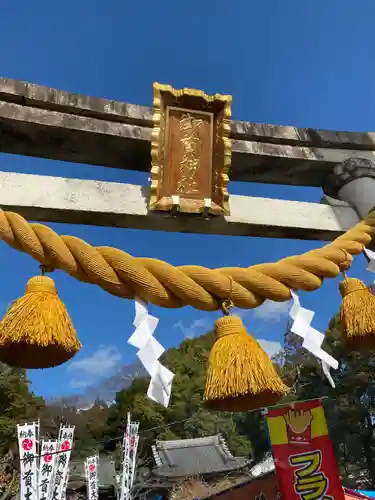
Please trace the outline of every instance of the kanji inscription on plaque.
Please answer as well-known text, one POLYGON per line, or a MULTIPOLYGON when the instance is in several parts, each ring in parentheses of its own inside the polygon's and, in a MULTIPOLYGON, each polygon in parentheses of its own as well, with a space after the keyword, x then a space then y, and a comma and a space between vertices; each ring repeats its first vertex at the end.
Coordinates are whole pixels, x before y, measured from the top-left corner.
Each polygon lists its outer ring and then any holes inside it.
POLYGON ((175 90, 171 86, 154 83, 154 112, 152 144, 151 193, 149 204, 149 210, 167 211, 177 206, 179 212, 198 213, 203 212, 218 215, 229 215, 229 208, 227 187, 231 156, 231 144, 229 136, 232 96, 216 94, 210 97, 200 90, 189 89, 175 90))

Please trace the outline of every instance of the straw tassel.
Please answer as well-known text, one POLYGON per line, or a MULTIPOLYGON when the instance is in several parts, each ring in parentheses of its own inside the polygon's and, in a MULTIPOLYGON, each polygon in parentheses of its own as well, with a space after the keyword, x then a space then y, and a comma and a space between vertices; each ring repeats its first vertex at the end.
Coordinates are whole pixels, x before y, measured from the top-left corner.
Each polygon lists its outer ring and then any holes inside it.
POLYGON ((268 406, 273 405, 284 395, 288 392, 288 388, 282 381, 276 371, 270 358, 255 339, 247 333, 241 319, 237 316, 228 315, 217 320, 215 324, 217 338, 210 353, 204 395, 204 401, 206 406, 212 409, 222 411, 248 411, 268 406))
POLYGON ((340 314, 346 342, 351 348, 364 348, 368 349, 375 348, 375 297, 361 280, 354 278, 345 277, 339 286, 342 297, 342 302, 340 314))
POLYGON ((25 294, 13 303, 0 323, 0 360, 12 366, 28 369, 35 368, 47 368, 57 366, 72 358, 79 350, 81 346, 65 306, 59 298, 53 279, 46 276, 35 276, 28 281, 25 294))

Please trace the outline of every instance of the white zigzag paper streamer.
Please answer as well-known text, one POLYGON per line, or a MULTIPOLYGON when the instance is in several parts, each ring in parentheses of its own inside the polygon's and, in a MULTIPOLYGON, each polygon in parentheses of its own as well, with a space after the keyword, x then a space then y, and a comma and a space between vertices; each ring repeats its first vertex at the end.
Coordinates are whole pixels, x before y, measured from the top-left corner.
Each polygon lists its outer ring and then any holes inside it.
MULTIPOLYGON (((337 369, 338 365, 338 362, 321 348, 324 337, 325 336, 310 326, 315 313, 301 307, 298 296, 292 292, 292 295, 294 303, 289 313, 290 317, 294 320, 291 330, 294 333, 302 337, 304 340, 302 345, 313 354, 321 360, 322 368, 324 373, 332 387, 336 387, 330 373, 330 367, 337 369)), ((367 270, 370 272, 375 273, 375 252, 369 249, 365 248, 364 251, 369 260, 367 270)))
POLYGON ((330 368, 337 369, 338 367, 338 361, 321 348, 325 336, 310 325, 316 312, 301 307, 299 297, 292 291, 293 305, 289 312, 289 314, 293 321, 291 331, 302 338, 303 338, 303 342, 302 346, 321 361, 323 372, 331 385, 334 389, 335 385, 330 373, 330 368))
POLYGON ((138 349, 137 356, 148 373, 151 377, 151 379, 147 393, 148 398, 165 406, 168 407, 171 394, 172 382, 174 374, 160 363, 159 359, 165 350, 161 344, 152 336, 160 319, 148 314, 148 308, 146 303, 137 297, 135 300, 135 318, 132 325, 136 328, 127 342, 138 349))
POLYGON ((369 249, 365 248, 364 251, 367 256, 369 260, 368 266, 367 269, 370 272, 374 273, 375 271, 375 252, 369 249))

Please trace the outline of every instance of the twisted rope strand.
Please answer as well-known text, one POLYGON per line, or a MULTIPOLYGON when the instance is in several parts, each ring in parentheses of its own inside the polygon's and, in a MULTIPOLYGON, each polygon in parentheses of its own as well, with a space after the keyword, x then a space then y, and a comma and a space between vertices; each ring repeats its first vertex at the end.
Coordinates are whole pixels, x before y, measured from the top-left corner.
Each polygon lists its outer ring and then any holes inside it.
POLYGON ((258 264, 248 268, 229 267, 216 269, 209 269, 201 266, 189 265, 175 267, 165 262, 150 258, 136 258, 118 249, 110 247, 94 247, 79 238, 71 236, 61 236, 45 225, 30 223, 17 213, 0 211, 0 238, 12 247, 31 256, 43 265, 62 270, 80 281, 97 285, 113 295, 123 298, 131 299, 137 296, 158 306, 168 308, 176 308, 189 305, 201 310, 209 311, 218 309, 223 300, 230 298, 235 306, 246 309, 254 308, 260 305, 267 299, 283 302, 291 298, 291 289, 309 291, 318 289, 325 278, 334 278, 351 265, 353 255, 360 254, 375 235, 375 212, 371 213, 367 218, 326 246, 300 255, 285 258, 275 263, 258 264))

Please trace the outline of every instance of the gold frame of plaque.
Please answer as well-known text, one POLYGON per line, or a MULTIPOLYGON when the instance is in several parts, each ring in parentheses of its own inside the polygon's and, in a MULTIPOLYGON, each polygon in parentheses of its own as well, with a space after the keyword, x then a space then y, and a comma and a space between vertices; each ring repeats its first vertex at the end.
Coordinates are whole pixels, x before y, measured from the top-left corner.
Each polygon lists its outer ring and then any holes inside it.
POLYGON ((215 215, 229 215, 228 174, 231 162, 230 124, 232 96, 217 94, 210 96, 200 90, 186 89, 177 90, 168 85, 153 83, 154 105, 151 153, 152 160, 149 211, 168 211, 174 209, 180 212, 193 214, 208 213, 215 215))

